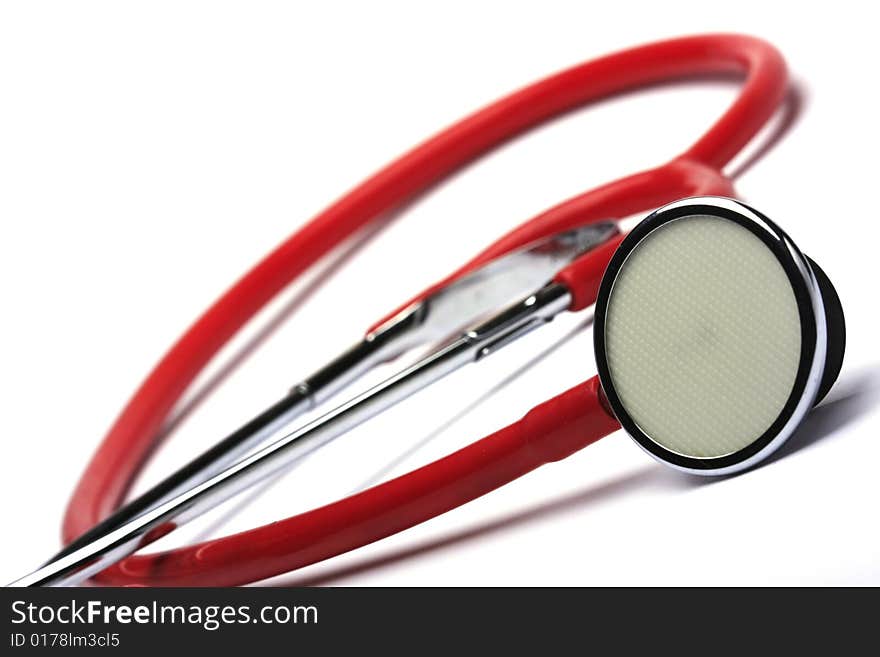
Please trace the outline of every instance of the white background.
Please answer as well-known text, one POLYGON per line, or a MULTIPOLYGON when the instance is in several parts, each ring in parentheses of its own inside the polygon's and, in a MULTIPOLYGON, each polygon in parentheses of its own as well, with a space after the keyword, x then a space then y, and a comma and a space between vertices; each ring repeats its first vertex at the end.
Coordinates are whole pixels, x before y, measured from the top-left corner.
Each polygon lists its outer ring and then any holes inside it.
MULTIPOLYGON (((7 2, 0 8, 0 401, 3 443, 0 478, 4 532, 0 578, 11 581, 56 550, 63 507, 84 465, 126 399, 177 335, 250 265, 321 208, 412 144, 494 98, 543 75, 612 50, 667 36, 707 31, 743 31, 769 38, 787 55, 802 100, 793 128, 765 159, 736 181, 742 196, 781 224, 833 278, 846 309, 849 343, 840 382, 778 460, 741 476, 712 483, 683 476, 654 463, 621 433, 454 512, 354 553, 276 579, 279 583, 349 585, 880 584, 880 442, 877 275, 878 40, 871 3, 549 2, 530 3, 379 3, 7 2)), ((517 223, 577 192, 668 159, 694 140, 735 96, 735 85, 718 81, 657 89, 579 111, 508 145, 425 197, 332 272, 318 294, 304 297, 292 289, 294 312, 185 421, 144 472, 138 491, 238 425, 361 334, 366 326, 517 223)), ((577 317, 560 321, 478 366, 472 366, 347 436, 230 515, 230 505, 161 542, 162 548, 280 518, 436 458, 517 418, 530 407, 593 374, 591 333, 577 317)))

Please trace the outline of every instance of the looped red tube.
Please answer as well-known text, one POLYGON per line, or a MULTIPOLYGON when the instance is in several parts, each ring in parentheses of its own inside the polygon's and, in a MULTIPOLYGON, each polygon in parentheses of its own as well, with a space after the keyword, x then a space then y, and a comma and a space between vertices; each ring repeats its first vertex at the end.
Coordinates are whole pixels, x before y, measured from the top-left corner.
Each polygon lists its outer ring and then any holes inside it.
MULTIPOLYGON (((646 211, 686 195, 734 195, 731 183, 720 171, 768 121, 784 98, 787 82, 784 59, 769 43, 739 35, 702 35, 649 44, 586 62, 521 89, 451 126, 381 170, 303 226, 241 278, 196 321, 161 360, 128 403, 97 450, 73 494, 64 517, 63 539, 69 542, 114 511, 151 452, 160 429, 183 393, 215 354, 267 302, 338 244, 470 161, 516 135, 576 107, 649 84, 692 76, 738 74, 745 78, 739 97, 717 122, 685 152, 661 167, 629 176, 570 199, 514 229, 446 279, 438 287, 494 257, 548 234, 601 219, 618 218, 646 211)), ((260 580, 348 551, 417 524, 484 494, 549 461, 560 459, 619 427, 603 405, 596 377, 531 410, 523 419, 439 461, 329 505, 241 533, 171 551, 131 557, 95 577, 103 583, 119 585, 234 585, 260 580)), ((556 279, 572 289, 572 310, 592 305, 609 253, 599 251, 561 271, 556 279)))

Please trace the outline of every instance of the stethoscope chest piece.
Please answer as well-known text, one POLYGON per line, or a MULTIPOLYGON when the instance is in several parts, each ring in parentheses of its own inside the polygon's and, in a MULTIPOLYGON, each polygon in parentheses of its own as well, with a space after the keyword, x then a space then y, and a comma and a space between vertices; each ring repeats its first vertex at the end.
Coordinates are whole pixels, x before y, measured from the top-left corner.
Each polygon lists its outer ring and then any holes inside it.
POLYGON ((611 259, 602 281, 596 306, 594 341, 599 376, 609 405, 628 434, 652 456, 675 468, 700 475, 731 474, 752 466, 778 449, 830 388, 840 371, 845 341, 844 319, 839 299, 826 275, 769 219, 744 204, 727 198, 701 197, 671 203, 650 215, 629 234, 611 259))

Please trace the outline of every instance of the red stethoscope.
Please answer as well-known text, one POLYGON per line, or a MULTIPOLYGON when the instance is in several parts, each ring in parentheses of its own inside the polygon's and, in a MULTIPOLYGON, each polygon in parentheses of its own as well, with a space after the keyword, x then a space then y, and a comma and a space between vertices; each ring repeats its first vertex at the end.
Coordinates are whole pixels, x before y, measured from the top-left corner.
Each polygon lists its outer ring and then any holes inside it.
POLYGON ((725 475, 751 466, 776 449, 835 380, 843 353, 843 313, 827 277, 767 218, 736 200, 732 183, 722 170, 771 118, 787 95, 784 59, 772 45, 750 36, 721 34, 686 37, 644 45, 586 62, 525 87, 449 127, 387 166, 320 213, 250 270, 190 327, 153 370, 119 416, 83 474, 66 511, 62 535, 69 547, 18 585, 74 584, 90 577, 103 584, 184 586, 237 585, 269 578, 369 544, 462 505, 549 462, 560 460, 622 426, 648 453, 682 471, 725 475), (361 342, 201 458, 169 479, 165 487, 120 509, 127 490, 152 451, 162 427, 192 381, 226 342, 278 293, 338 245, 478 156, 540 123, 592 101, 667 80, 719 74, 744 76, 740 95, 719 120, 687 150, 661 166, 626 177, 571 198, 517 227, 449 276, 374 324, 361 342), (452 369, 481 358, 559 313, 594 306, 598 375, 530 410, 522 419, 438 461, 325 506, 234 535, 156 554, 130 555, 201 510, 200 501, 225 487, 223 499, 275 471, 309 440, 316 447, 452 369), (756 426, 745 438, 710 418, 743 411, 710 398, 695 430, 681 414, 668 414, 672 399, 705 394, 726 361, 708 361, 716 351, 742 345, 751 332, 747 352, 769 350, 776 364, 761 383, 759 410, 743 420, 756 426), (283 439, 288 441, 243 459, 242 452, 307 408, 330 397, 368 367, 426 340, 441 343, 434 353, 383 385, 283 439), (712 317, 697 303, 744 279, 767 290, 769 317, 729 336, 713 329, 712 317), (673 343, 659 328, 642 330, 638 313, 672 285, 693 285, 698 278, 700 289, 672 290, 690 304, 657 320, 676 332, 698 331, 684 355, 676 351, 664 362, 663 345, 673 343), (670 280, 640 300, 638 280, 654 280, 659 266, 670 280), (615 220, 646 212, 653 213, 626 236, 619 234, 615 220), (694 273, 704 260, 733 274, 715 278, 694 273), (705 445, 674 442, 694 431, 713 435, 705 445), (736 252, 731 258, 706 255, 719 244, 736 252), (704 259, 678 257, 685 247, 699 249, 704 259))

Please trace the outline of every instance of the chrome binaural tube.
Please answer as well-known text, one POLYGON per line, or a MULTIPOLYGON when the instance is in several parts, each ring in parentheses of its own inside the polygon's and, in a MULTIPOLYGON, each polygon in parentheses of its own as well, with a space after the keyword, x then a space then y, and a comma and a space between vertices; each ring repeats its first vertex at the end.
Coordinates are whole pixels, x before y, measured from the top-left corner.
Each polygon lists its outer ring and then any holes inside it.
POLYGON ((250 486, 280 471, 291 463, 464 364, 482 358, 548 320, 568 306, 568 293, 564 287, 550 283, 525 298, 567 264, 619 233, 615 223, 610 221, 591 224, 541 239, 520 250, 507 253, 470 272, 399 312, 334 360, 292 388, 290 393, 194 460, 86 532, 38 570, 12 584, 22 586, 77 584, 143 546, 155 528, 166 525, 172 528, 195 517, 250 486), (457 335, 448 345, 370 390, 246 458, 241 458, 304 413, 333 396, 376 365, 390 361, 416 346, 439 343, 457 335), (522 299, 485 322, 485 317, 517 299, 522 299), (476 328, 461 332, 476 323, 476 328))
POLYGON ((50 562, 70 554, 154 508, 178 494, 204 482, 268 440, 307 411, 328 400, 380 363, 392 360, 414 347, 446 339, 501 307, 527 294, 552 277, 559 268, 617 233, 616 225, 611 222, 599 222, 547 237, 519 250, 504 255, 469 273, 398 313, 350 348, 292 388, 288 394, 228 436, 80 536, 53 557, 50 562))
POLYGON ((150 541, 160 527, 166 530, 175 528, 213 508, 227 499, 282 470, 288 465, 464 365, 482 359, 568 308, 571 298, 565 286, 549 283, 534 294, 509 307, 491 319, 467 331, 443 348, 323 416, 216 474, 206 481, 171 498, 11 584, 17 586, 69 585, 81 582, 134 552, 150 541))

